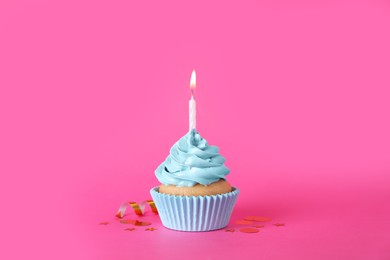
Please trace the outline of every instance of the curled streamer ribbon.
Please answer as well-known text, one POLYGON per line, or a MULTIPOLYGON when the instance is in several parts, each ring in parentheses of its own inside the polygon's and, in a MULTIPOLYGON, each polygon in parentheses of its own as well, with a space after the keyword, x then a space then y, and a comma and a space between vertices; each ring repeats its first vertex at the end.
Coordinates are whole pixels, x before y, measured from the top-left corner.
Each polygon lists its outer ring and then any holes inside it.
POLYGON ((127 202, 122 204, 119 209, 116 215, 116 217, 121 218, 123 217, 125 213, 128 206, 130 205, 133 209, 136 214, 136 215, 140 216, 144 215, 144 210, 147 203, 150 207, 153 213, 158 214, 158 212, 154 202, 152 201, 154 200, 147 200, 145 201, 144 201, 139 204, 135 202, 127 202))

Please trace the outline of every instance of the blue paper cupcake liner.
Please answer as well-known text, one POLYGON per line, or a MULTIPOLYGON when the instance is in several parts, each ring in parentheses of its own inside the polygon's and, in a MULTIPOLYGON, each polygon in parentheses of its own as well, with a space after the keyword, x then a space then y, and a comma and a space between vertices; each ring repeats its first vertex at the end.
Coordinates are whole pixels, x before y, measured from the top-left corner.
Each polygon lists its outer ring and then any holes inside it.
POLYGON ((238 189, 233 187, 231 192, 219 195, 203 196, 179 196, 164 194, 158 192, 158 187, 154 187, 150 192, 157 208, 163 225, 170 229, 182 231, 208 231, 220 229, 227 226, 239 193, 238 189))

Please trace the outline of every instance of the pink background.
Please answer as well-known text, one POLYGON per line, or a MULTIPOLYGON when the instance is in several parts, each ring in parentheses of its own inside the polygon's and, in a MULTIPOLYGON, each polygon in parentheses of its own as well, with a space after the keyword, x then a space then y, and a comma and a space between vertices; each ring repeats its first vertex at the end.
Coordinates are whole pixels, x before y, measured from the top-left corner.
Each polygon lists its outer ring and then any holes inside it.
POLYGON ((132 259, 137 255, 141 259, 180 259, 184 256, 207 259, 390 259, 390 25, 390 2, 377 0, 339 1, 289 1, 285 0, 231 1, 24 1, 0 0, 0 145, 1 259, 132 259), (128 232, 113 216, 121 202, 132 200, 139 202, 150 198, 149 189, 158 184, 153 171, 167 155, 172 144, 188 131, 189 76, 193 68, 197 69, 198 85, 196 93, 198 112, 198 130, 212 144, 218 145, 231 171, 228 180, 242 191, 231 221, 250 215, 266 216, 287 226, 278 228, 269 224, 257 234, 231 233, 220 231, 205 233, 182 233, 164 229, 156 216, 148 212, 144 219, 150 219, 158 230, 128 232), (110 226, 97 225, 102 221, 111 221, 110 226))

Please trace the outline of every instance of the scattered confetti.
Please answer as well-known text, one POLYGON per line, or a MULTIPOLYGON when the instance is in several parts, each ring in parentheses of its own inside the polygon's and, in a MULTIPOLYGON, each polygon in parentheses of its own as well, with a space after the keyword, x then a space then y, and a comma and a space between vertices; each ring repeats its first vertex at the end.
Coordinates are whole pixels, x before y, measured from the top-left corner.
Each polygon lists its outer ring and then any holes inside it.
POLYGON ((106 221, 107 222, 100 222, 99 225, 108 225, 110 223, 106 221))
POLYGON ((249 225, 254 223, 252 221, 244 220, 239 220, 235 222, 236 224, 243 225, 249 225))
POLYGON ((136 220, 126 219, 127 220, 122 219, 121 221, 120 219, 120 223, 125 224, 132 224, 136 226, 148 226, 152 224, 149 222, 140 221, 136 220))
POLYGON ((136 220, 132 220, 128 219, 129 220, 120 220, 120 223, 125 224, 135 224, 136 222, 136 220))
POLYGON ((284 226, 286 225, 281 223, 280 223, 276 223, 272 225, 279 227, 284 226))
POLYGON ((271 221, 272 219, 267 217, 255 216, 248 216, 243 219, 250 221, 263 222, 271 221))
POLYGON ((123 230, 127 231, 133 231, 137 229, 134 228, 127 228, 123 230))
POLYGON ((233 228, 228 228, 224 231, 227 232, 235 232, 235 229, 233 228))
POLYGON ((154 231, 158 229, 151 227, 150 228, 146 228, 145 231, 154 231))
POLYGON ((263 228, 265 226, 263 225, 255 225, 252 227, 259 228, 263 228))
POLYGON ((151 222, 147 222, 141 221, 143 222, 139 221, 137 221, 133 224, 136 226, 147 226, 151 225, 151 222))
POLYGON ((240 232, 247 233, 258 233, 259 231, 259 230, 255 228, 250 228, 251 227, 247 228, 242 228, 241 227, 240 232))

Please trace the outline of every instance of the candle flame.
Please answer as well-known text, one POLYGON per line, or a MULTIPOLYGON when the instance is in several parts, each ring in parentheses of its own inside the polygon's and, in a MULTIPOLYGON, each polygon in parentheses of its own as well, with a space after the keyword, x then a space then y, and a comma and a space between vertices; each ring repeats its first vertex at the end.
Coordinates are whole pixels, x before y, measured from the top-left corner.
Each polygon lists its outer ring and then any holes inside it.
POLYGON ((196 74, 195 70, 193 70, 191 75, 190 84, 190 88, 192 91, 195 90, 196 86, 196 74))

